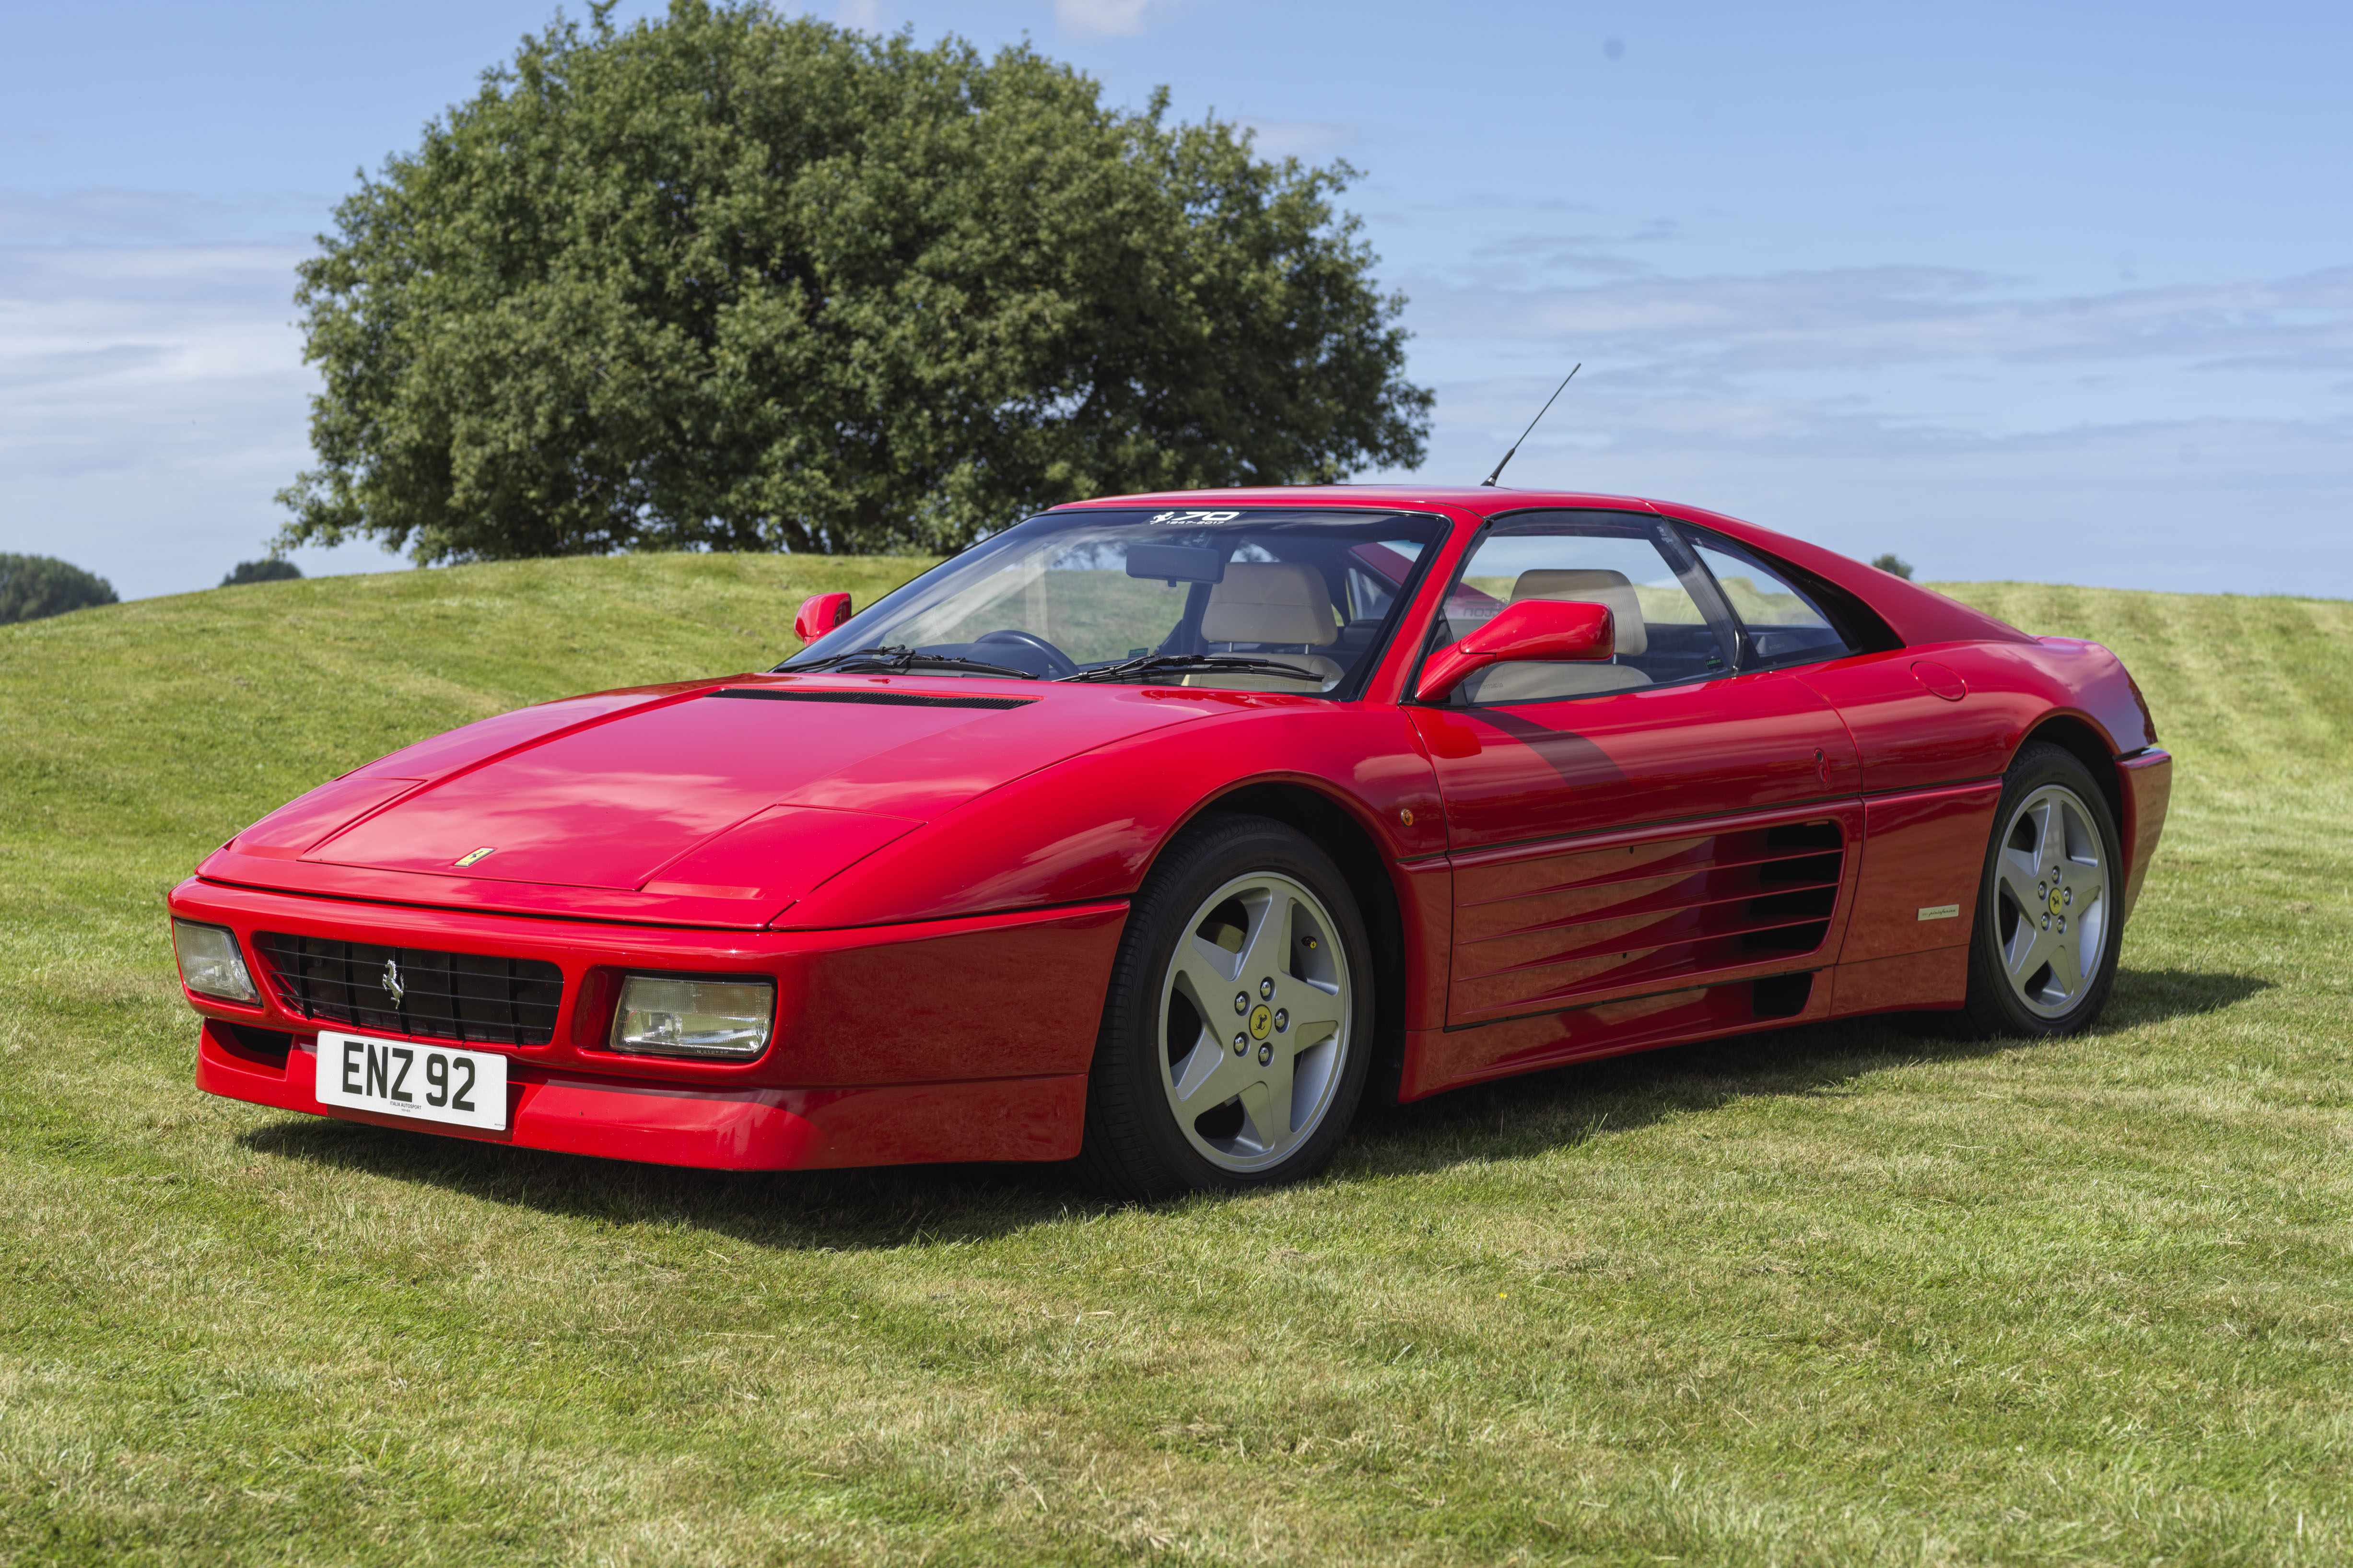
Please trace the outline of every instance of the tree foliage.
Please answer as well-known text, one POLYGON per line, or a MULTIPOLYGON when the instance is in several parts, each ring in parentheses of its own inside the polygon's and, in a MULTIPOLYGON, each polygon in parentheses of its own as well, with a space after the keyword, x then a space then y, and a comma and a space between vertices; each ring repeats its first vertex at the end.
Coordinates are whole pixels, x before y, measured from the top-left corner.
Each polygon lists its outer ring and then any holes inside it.
POLYGON ((259 560, 237 563, 231 572, 225 575, 219 586, 223 587, 272 581, 300 579, 304 574, 294 563, 274 555, 259 560))
POLYGON ((1914 576, 1915 567, 1894 552, 1886 552, 1873 558, 1871 563, 1873 567, 1907 580, 1914 576))
POLYGON ((43 618, 86 607, 118 603, 118 595, 107 580, 54 557, 0 553, 0 625, 43 618))
POLYGON ((311 426, 319 463, 285 492, 284 545, 370 535, 424 562, 644 548, 946 550, 1045 503, 1131 489, 1332 480, 1368 463, 1413 467, 1422 457, 1431 395, 1403 381, 1402 297, 1378 293, 1356 221, 1332 204, 1354 170, 1260 161, 1229 124, 1165 124, 1165 93, 1140 115, 1103 106, 1092 79, 1021 47, 986 58, 955 39, 927 49, 746 5, 674 0, 667 19, 615 29, 600 6, 587 26, 560 19, 346 201, 301 279, 310 357, 324 373, 311 426))

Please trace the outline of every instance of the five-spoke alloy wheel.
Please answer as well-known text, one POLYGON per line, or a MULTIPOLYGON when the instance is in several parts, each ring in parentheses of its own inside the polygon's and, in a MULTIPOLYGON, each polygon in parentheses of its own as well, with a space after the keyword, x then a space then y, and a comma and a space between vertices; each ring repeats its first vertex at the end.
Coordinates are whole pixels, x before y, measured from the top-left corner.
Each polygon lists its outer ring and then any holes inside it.
POLYGON ((1120 952, 1091 1082, 1083 1160, 1099 1184, 1131 1198, 1286 1182, 1314 1173, 1329 1161, 1363 1091, 1371 1030, 1369 942, 1344 877, 1311 839, 1279 823, 1239 816, 1207 822, 1164 856, 1135 900, 1120 952))
POLYGON ((2064 1034, 2089 1026, 2104 1005, 2116 968, 2119 857, 2116 832, 2106 803, 2080 760, 2056 746, 2037 743, 2022 749, 2007 775, 1983 876, 1971 950, 1968 1010, 1977 1026, 1989 1034, 2064 1034))
POLYGON ((1164 1047, 1162 1086, 1176 1122, 1196 1152, 1221 1169, 1243 1173, 1278 1164, 1293 1147, 1312 1135, 1330 1109, 1351 1044, 1352 977, 1330 912, 1314 891, 1288 876, 1263 870, 1232 879, 1205 897, 1179 939, 1162 989, 1159 1026, 1164 1047))

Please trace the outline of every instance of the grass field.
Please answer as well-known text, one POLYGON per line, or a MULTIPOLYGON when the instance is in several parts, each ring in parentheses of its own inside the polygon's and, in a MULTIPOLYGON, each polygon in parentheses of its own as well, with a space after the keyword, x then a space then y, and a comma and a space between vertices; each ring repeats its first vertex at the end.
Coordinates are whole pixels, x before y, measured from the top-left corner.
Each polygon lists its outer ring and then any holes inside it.
POLYGON ((212 845, 309 784, 451 723, 576 689, 772 664, 801 593, 847 586, 863 602, 914 564, 702 556, 541 563, 279 584, 135 603, 0 630, 0 1561, 404 1563, 2342 1563, 2353 1557, 2353 1079, 2348 979, 2353 603, 1975 584, 1951 590, 2033 631, 2097 636, 2131 662, 2179 760, 2174 813, 2101 1031, 2058 1044, 1958 1044, 1879 1023, 1798 1030, 1561 1071, 1387 1113, 1362 1125, 1326 1181, 1267 1196, 1114 1211, 1042 1168, 729 1177, 543 1155, 295 1117, 200 1096, 190 1085, 193 1026, 174 985, 160 895, 212 845))

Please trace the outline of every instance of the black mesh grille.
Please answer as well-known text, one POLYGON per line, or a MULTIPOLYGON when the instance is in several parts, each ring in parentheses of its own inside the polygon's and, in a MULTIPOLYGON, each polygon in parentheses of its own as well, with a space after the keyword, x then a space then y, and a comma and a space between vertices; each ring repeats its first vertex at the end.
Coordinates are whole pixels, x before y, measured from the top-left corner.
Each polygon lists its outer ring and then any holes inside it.
POLYGON ((408 1035, 495 1045, 544 1045, 551 1041, 564 987, 559 967, 545 961, 436 952, 264 931, 254 938, 285 1008, 308 1019, 408 1035), (397 997, 386 979, 397 982, 397 997))

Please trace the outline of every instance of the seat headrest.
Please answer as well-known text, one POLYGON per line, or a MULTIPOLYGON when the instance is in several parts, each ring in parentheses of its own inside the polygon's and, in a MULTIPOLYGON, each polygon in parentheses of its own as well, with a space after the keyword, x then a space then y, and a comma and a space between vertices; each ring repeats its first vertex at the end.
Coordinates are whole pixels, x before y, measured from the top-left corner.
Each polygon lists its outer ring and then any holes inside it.
POLYGON ((1510 598, 1511 604, 1528 599, 1553 600, 1600 604, 1612 610, 1616 652, 1622 656, 1638 656, 1647 652, 1647 634, 1636 592, 1624 574, 1608 569, 1552 569, 1524 571, 1515 581, 1510 598))
POLYGON ((1228 563, 1223 579, 1215 585, 1203 616, 1201 635, 1207 642, 1327 646, 1338 638, 1331 597, 1321 572, 1302 563, 1228 563))

